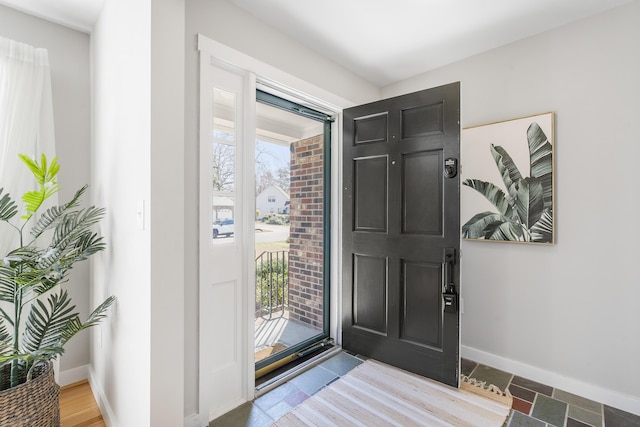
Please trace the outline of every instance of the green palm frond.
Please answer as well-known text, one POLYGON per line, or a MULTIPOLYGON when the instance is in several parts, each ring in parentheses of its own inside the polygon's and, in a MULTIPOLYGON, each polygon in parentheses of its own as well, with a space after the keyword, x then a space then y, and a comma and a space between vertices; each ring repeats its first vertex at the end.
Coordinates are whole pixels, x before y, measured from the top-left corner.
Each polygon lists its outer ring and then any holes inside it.
POLYGON ((9 354, 5 355, 0 355, 0 367, 11 362, 15 360, 20 360, 30 356, 27 354, 9 354))
POLYGON ((36 296, 44 294, 65 280, 68 272, 72 268, 72 263, 68 263, 62 258, 64 254, 58 251, 52 250, 40 256, 34 271, 38 276, 33 278, 32 282, 28 286, 28 290, 34 292, 36 296))
POLYGON ((85 322, 85 327, 90 327, 95 326, 105 318, 106 318, 106 311, 116 300, 115 296, 110 296, 100 305, 91 313, 85 322))
POLYGON ((510 218, 513 216, 513 209, 510 202, 510 197, 504 193, 504 191, 492 183, 477 179, 466 179, 462 184, 474 189, 484 196, 485 198, 495 206, 499 213, 510 218))
POLYGON ((542 186, 539 179, 527 177, 520 182, 517 191, 517 196, 515 200, 516 211, 518 215, 521 224, 528 229, 540 219, 544 210, 544 206, 542 190, 542 186))
POLYGON ((24 270, 18 273, 14 278, 16 282, 20 287, 23 293, 24 294, 28 293, 44 279, 44 272, 38 270, 30 269, 28 270, 24 270))
POLYGON ((76 255, 76 260, 83 260, 96 253, 105 249, 106 247, 105 243, 103 242, 103 238, 98 236, 97 233, 93 233, 89 231, 85 231, 84 233, 79 236, 75 243, 74 248, 74 252, 76 255))
POLYGON ((5 320, 0 316, 0 354, 5 354, 7 350, 12 350, 11 343, 11 336, 6 326, 5 320))
POLYGON ((553 219, 552 212, 546 208, 541 217, 531 228, 532 241, 541 242, 548 242, 552 241, 553 233, 553 219))
POLYGON ((75 307, 72 303, 66 290, 62 290, 59 294, 52 294, 48 299, 48 306, 39 300, 36 300, 32 306, 25 324, 26 325, 24 334, 22 347, 25 352, 34 352, 40 349, 48 347, 56 347, 61 346, 62 336, 61 332, 63 331, 68 323, 78 316, 74 311, 75 307))
POLYGON ((490 144, 490 150, 504 183, 505 187, 509 192, 513 198, 514 188, 522 179, 522 175, 510 156, 503 147, 490 144))
POLYGON ((488 225, 485 230, 484 238, 487 240, 496 240, 519 241, 528 241, 528 235, 520 224, 512 221, 506 221, 504 222, 495 222, 488 225))
MULTIPOLYGON (((30 246, 26 246, 10 252, 4 260, 9 265, 0 267, 0 300, 14 303, 17 292, 20 290, 23 295, 28 295, 39 287, 50 282, 58 273, 54 260, 48 262, 55 265, 43 265, 43 259, 48 259, 45 253, 38 249, 30 246)), ((64 277, 60 277, 55 284, 60 281, 64 277)), ((52 285, 49 285, 47 290, 51 289, 52 285)), ((44 293, 42 292, 35 292, 38 294, 44 293)))
POLYGON ((46 275, 49 270, 53 267, 59 265, 64 254, 64 253, 56 248, 50 248, 45 252, 41 253, 35 260, 35 268, 43 272, 43 275, 46 275))
POLYGON ((9 333, 7 329, 6 328, 5 321, 1 316, 0 319, 0 342, 2 342, 6 341, 7 337, 9 337, 9 333))
POLYGON ((61 331, 62 345, 66 344, 74 335, 83 330, 98 325, 107 315, 107 309, 115 302, 116 298, 112 296, 108 298, 92 312, 84 323, 80 322, 79 317, 76 316, 72 321, 68 322, 64 329, 61 331))
MULTIPOLYGON (((5 193, 0 200, 0 220, 7 221, 17 214, 18 209, 16 204, 11 198, 9 194, 5 193)), ((4 188, 0 188, 0 196, 2 193, 4 188)))
POLYGON ((41 156, 41 163, 39 164, 28 156, 23 154, 19 154, 20 159, 28 166, 37 182, 40 186, 44 186, 46 183, 55 181, 58 171, 59 173, 60 166, 56 157, 55 156, 48 168, 47 165, 47 159, 44 153, 41 156))
POLYGON ((56 225, 63 215, 77 206, 80 198, 85 192, 89 186, 85 186, 78 190, 70 202, 64 205, 52 207, 47 210, 43 213, 38 221, 31 230, 31 233, 34 238, 38 238, 42 233, 56 225))
POLYGON ((21 197, 25 204, 26 214, 21 218, 28 221, 44 202, 47 199, 59 191, 59 188, 56 179, 60 167, 55 157, 47 168, 47 157, 42 153, 40 165, 36 161, 23 154, 19 154, 20 158, 30 169, 39 186, 38 190, 28 191, 21 197))
POLYGON ((13 279, 15 274, 14 270, 8 267, 1 265, 0 268, 0 300, 9 303, 13 303, 15 300, 15 295, 18 288, 17 283, 13 279))
POLYGON ((35 288, 35 292, 40 295, 46 293, 64 279, 75 263, 86 259, 90 256, 106 248, 102 238, 88 229, 104 215, 104 210, 93 208, 77 212, 67 212, 58 218, 58 223, 52 241, 51 246, 38 257, 35 269, 41 273, 40 283, 35 288))
POLYGON ((462 230, 462 237, 464 238, 494 240, 512 240, 516 241, 524 239, 524 231, 521 225, 517 222, 507 217, 490 211, 488 211, 477 214, 464 224, 462 230))
POLYGON ((25 193, 22 197, 27 213, 21 218, 27 220, 32 217, 34 213, 38 210, 45 200, 54 194, 59 190, 57 183, 48 187, 43 187, 38 190, 29 191, 25 193))
POLYGON ((552 147, 543 131, 537 123, 533 121, 527 131, 527 135, 530 157, 530 175, 531 177, 540 179, 542 185, 545 209, 552 209, 552 174, 553 170, 552 147))
POLYGON ((17 353, 9 355, 4 355, 0 356, 0 366, 4 365, 13 361, 24 362, 20 370, 27 371, 36 361, 43 360, 51 360, 58 356, 64 354, 64 349, 60 346, 53 346, 49 347, 43 348, 33 352, 17 353))
POLYGON ((3 265, 13 269, 18 269, 25 265, 29 265, 33 264, 39 255, 43 251, 33 246, 22 246, 11 251, 5 256, 3 265))
POLYGON ((19 291, 30 285, 37 283, 40 278, 40 274, 33 268, 40 251, 35 248, 27 246, 16 249, 5 256, 0 266, 0 301, 5 301, 14 304, 19 291))
POLYGON ((509 219, 500 214, 488 211, 482 212, 475 215, 462 226, 462 237, 474 239, 483 238, 486 233, 485 230, 489 225, 498 222, 508 222, 509 219))
POLYGON ((102 238, 89 230, 104 214, 104 210, 93 208, 76 212, 65 212, 58 220, 50 247, 37 253, 27 268, 23 268, 21 274, 21 284, 38 295, 44 294, 66 279, 67 275, 75 263, 86 259, 93 254, 106 249, 102 238))
POLYGON ((61 218, 55 229, 50 246, 63 250, 65 248, 73 242, 88 229, 99 222, 104 215, 105 211, 103 208, 97 208, 92 206, 84 210, 69 213, 61 218))

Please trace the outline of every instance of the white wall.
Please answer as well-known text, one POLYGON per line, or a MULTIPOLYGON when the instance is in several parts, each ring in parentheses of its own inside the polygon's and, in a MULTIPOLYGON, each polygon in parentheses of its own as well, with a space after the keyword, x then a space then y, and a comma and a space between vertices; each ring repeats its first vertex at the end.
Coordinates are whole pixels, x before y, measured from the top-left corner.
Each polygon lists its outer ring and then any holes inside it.
POLYGON ((94 258, 95 301, 113 293, 119 299, 108 320, 94 339, 92 387, 102 396, 104 408, 103 415, 115 426, 150 425, 150 304, 151 300, 150 231, 138 229, 136 208, 139 200, 150 201, 150 61, 150 3, 146 1, 133 4, 112 0, 107 0, 92 35, 94 116, 92 173, 96 203, 108 208, 107 220, 103 222, 102 231, 108 245, 107 251, 94 258))
POLYGON ((181 426, 183 419, 182 343, 183 319, 182 201, 183 177, 182 145, 184 115, 183 100, 184 4, 182 0, 152 0, 133 2, 122 0, 106 0, 92 37, 94 81, 94 153, 92 167, 96 203, 108 207, 108 217, 101 228, 109 248, 94 261, 95 301, 111 293, 118 297, 117 305, 109 320, 94 337, 92 387, 100 394, 103 414, 112 426, 181 426), (140 226, 138 212, 141 202, 145 206, 144 229, 140 226))
MULTIPOLYGON (((635 367, 640 359, 640 282, 638 271, 640 244, 635 232, 640 203, 640 193, 637 188, 637 165, 640 154, 638 139, 638 119, 640 115, 640 24, 640 1, 627 6, 500 48, 384 88, 381 95, 387 97, 456 81, 461 81, 461 127, 469 126, 550 111, 556 112, 556 219, 557 245, 550 247, 463 241, 462 271, 464 307, 462 334, 463 354, 531 376, 576 393, 601 400, 625 410, 640 413, 640 391, 635 367)), ((474 159, 462 159, 462 167, 474 159)))
POLYGON ((151 427, 170 427, 183 425, 184 413, 184 283, 184 230, 185 226, 184 207, 185 172, 184 167, 185 76, 184 69, 185 29, 185 0, 153 0, 151 22, 151 148, 150 152, 151 178, 150 220, 151 242, 151 427))
MULTIPOLYGON (((89 35, 62 26, 0 5, 0 36, 5 37, 40 48, 47 48, 50 59, 55 129, 56 148, 61 168, 59 175, 60 190, 59 199, 60 203, 68 201, 79 188, 90 181, 90 72, 89 35)), ((80 380, 86 373, 86 365, 90 362, 89 341, 90 333, 83 333, 76 336, 65 347, 66 351, 60 362, 61 375, 60 380, 63 384, 80 380)), ((67 288, 83 319, 89 314, 89 297, 90 293, 89 278, 89 264, 85 262, 77 265, 71 275, 67 288)))
POLYGON ((199 94, 198 57, 194 38, 199 33, 327 91, 353 105, 377 99, 379 95, 378 88, 317 53, 306 48, 293 39, 270 27, 226 0, 189 0, 186 4, 186 69, 185 124, 185 274, 184 278, 185 288, 185 415, 190 416, 198 411, 198 302, 197 229, 198 213, 197 209, 198 185, 198 112, 199 94))

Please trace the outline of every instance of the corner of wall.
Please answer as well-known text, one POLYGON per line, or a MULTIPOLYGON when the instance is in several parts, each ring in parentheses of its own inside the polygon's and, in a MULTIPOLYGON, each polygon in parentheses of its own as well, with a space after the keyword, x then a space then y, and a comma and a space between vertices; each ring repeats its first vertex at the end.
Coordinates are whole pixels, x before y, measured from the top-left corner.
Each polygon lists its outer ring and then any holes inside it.
POLYGON ((117 419, 113 410, 110 405, 105 393, 100 383, 97 379, 96 375, 92 367, 89 366, 88 373, 88 380, 95 399, 106 425, 110 427, 118 427, 117 419))
POLYGON ((185 417, 183 426, 186 427, 202 427, 203 424, 201 422, 199 413, 195 413, 185 417))
POLYGON ((58 383, 60 386, 64 386, 89 379, 90 364, 84 365, 62 371, 60 371, 58 379, 58 383))

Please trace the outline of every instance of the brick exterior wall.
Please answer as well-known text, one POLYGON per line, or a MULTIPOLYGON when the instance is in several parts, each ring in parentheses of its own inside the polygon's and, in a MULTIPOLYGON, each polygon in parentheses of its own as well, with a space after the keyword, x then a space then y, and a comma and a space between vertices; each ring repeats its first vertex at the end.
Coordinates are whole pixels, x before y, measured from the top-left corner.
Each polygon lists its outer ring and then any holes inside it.
POLYGON ((323 325, 323 193, 323 134, 307 139, 294 142, 291 158, 290 215, 289 283, 289 318, 322 329, 323 325))

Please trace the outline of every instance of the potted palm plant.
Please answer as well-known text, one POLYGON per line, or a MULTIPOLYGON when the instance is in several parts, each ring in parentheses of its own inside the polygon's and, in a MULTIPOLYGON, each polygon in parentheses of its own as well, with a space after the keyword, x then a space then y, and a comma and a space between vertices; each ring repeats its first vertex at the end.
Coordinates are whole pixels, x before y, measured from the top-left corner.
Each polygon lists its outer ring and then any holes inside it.
POLYGON ((116 299, 110 296, 82 322, 64 285, 74 265, 105 249, 105 242, 92 229, 104 215, 104 209, 95 207, 81 208, 79 203, 88 186, 81 187, 67 204, 45 208, 45 201, 58 192, 57 175, 60 167, 55 157, 49 164, 45 155, 41 156, 40 163, 24 155, 19 156, 32 173, 37 184, 36 190, 26 192, 22 197, 24 212, 20 216, 18 205, 0 188, 0 221, 17 233, 18 245, 0 258, 0 425, 21 426, 59 426, 58 387, 54 380, 51 361, 63 354, 65 344, 77 333, 99 323, 106 316, 106 312, 116 299))

